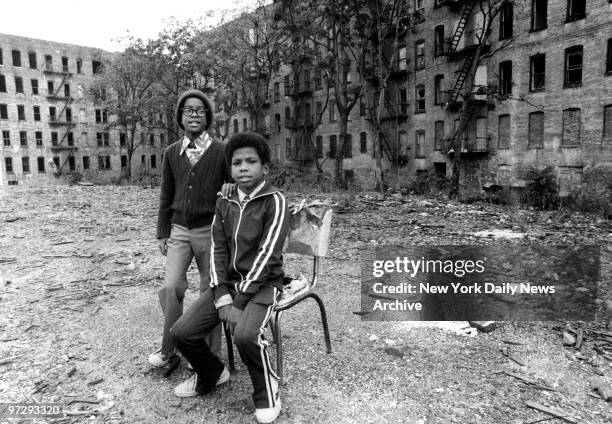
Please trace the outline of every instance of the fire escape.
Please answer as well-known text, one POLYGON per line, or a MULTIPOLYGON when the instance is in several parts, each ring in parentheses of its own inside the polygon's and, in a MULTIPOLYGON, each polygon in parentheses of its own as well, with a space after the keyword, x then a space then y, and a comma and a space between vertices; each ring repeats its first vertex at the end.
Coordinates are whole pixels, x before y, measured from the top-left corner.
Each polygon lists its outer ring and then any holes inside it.
MULTIPOLYGON (((388 72, 389 76, 387 82, 388 88, 384 96, 384 101, 380 117, 380 128, 378 128, 381 151, 392 164, 402 166, 408 162, 408 156, 406 151, 400 144, 400 124, 405 123, 408 118, 408 103, 405 90, 402 98, 400 95, 400 86, 405 83, 409 73, 408 67, 407 57, 399 58, 399 51, 396 53, 398 57, 392 62, 383 49, 382 52, 382 62, 385 69, 383 73, 388 72), (396 99, 392 99, 390 93, 392 89, 395 94, 396 99)), ((364 68, 364 80, 368 82, 371 86, 378 86, 380 82, 374 66, 370 66, 364 68)), ((372 120, 372 116, 368 114, 366 120, 372 120)), ((377 43, 382 42, 374 38, 372 39, 377 43)), ((407 28, 407 25, 402 31, 402 35, 407 28)))
POLYGON ((49 124, 52 128, 56 128, 61 135, 58 141, 53 140, 51 148, 52 152, 60 154, 66 152, 63 160, 58 168, 60 174, 71 156, 75 161, 74 152, 78 149, 75 145, 71 131, 75 125, 73 121, 70 106, 73 102, 73 98, 70 93, 70 87, 67 83, 73 75, 69 71, 67 63, 63 63, 61 71, 55 70, 52 63, 47 62, 43 71, 47 76, 52 78, 57 75, 63 78, 53 93, 48 93, 47 98, 59 112, 50 118, 49 124))
MULTIPOLYGON (((461 65, 455 73, 455 78, 448 92, 447 108, 451 111, 456 112, 460 109, 464 99, 460 97, 470 70, 475 60, 478 49, 478 44, 472 44, 460 48, 460 42, 476 4, 475 0, 443 0, 439 4, 447 5, 453 11, 460 11, 461 15, 453 34, 446 41, 445 53, 451 61, 462 61, 461 65)), ((480 98, 470 98, 467 111, 466 124, 463 129, 454 127, 449 142, 451 153, 470 154, 477 154, 488 153, 487 139, 482 140, 478 135, 473 140, 468 137, 468 129, 477 110, 481 108, 480 98)), ((488 52, 488 45, 484 45, 481 52, 488 52)))
POLYGON ((293 80, 289 84, 285 86, 285 93, 292 99, 293 107, 293 112, 292 116, 285 120, 285 128, 289 129, 295 136, 293 145, 288 150, 287 159, 301 162, 312 161, 315 157, 315 152, 310 138, 313 131, 312 101, 313 89, 310 77, 310 68, 298 66, 294 69, 293 80))

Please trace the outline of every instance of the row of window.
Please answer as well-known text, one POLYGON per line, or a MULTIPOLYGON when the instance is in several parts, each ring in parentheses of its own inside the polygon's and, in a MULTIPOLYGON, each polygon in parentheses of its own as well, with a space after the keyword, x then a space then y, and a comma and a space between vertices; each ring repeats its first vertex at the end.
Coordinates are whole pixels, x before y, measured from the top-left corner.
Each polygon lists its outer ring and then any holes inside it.
MULTIPOLYGON (((51 131, 51 145, 56 146, 62 144, 65 138, 67 146, 75 146, 74 133, 69 131, 63 134, 60 141, 60 133, 56 131, 51 131)), ((110 146, 110 136, 108 132, 96 132, 96 141, 98 146, 110 146)), ((28 131, 19 131, 19 143, 21 147, 28 147, 29 144, 28 131)), ((3 147, 11 147, 11 132, 8 130, 2 130, 3 147)), ((43 146, 43 131, 34 131, 34 137, 35 143, 38 148, 43 146)), ((127 145, 127 133, 119 132, 120 146, 123 147, 127 145)), ((153 133, 149 133, 149 146, 156 146, 156 135, 153 133)), ((88 132, 82 132, 80 141, 84 144, 88 144, 88 132)), ((161 146, 165 146, 166 135, 160 132, 159 137, 161 146)), ((144 144, 144 135, 142 135, 141 144, 144 144)))
MULTIPOLYGON (((98 170, 111 170, 111 157, 106 155, 98 156, 98 170)), ((31 173, 30 158, 31 157, 21 157, 22 173, 25 174, 31 173)), ((8 174, 13 174, 15 173, 13 161, 13 157, 4 157, 5 169, 8 174)), ((46 162, 45 157, 39 156, 37 159, 37 173, 46 173, 46 162)), ((68 158, 67 166, 69 171, 76 171, 76 162, 75 157, 71 155, 68 158)), ((90 170, 90 156, 82 156, 82 170, 90 170)), ((157 155, 151 155, 148 166, 153 169, 157 169, 157 155)), ((127 155, 121 155, 121 168, 123 169, 127 168, 127 155)), ((61 165, 59 156, 54 156, 52 160, 56 168, 60 168, 61 165)), ((147 165, 147 155, 141 155, 141 166, 146 167, 147 165)))
MULTIPOLYGON (((531 0, 531 31, 538 31, 546 28, 548 20, 548 0, 531 0)), ((586 18, 586 0, 566 0, 566 22, 570 22, 586 18)), ((511 31, 513 16, 512 3, 505 3, 500 12, 500 39, 508 38, 512 36, 511 31), (506 32, 510 30, 510 34, 502 37, 502 26, 506 26, 506 32)), ((424 21, 424 0, 415 0, 415 10, 421 17, 420 22, 424 21)), ((434 7, 438 7, 447 2, 452 2, 457 0, 436 0, 434 7)), ((611 4, 612 0, 608 0, 611 4)))
MULTIPOLYGON (((57 86, 56 90, 55 80, 47 80, 47 95, 57 98, 70 99, 71 97, 71 88, 70 84, 61 81, 57 86), (63 96, 61 95, 60 91, 63 91, 63 96)), ((15 94, 25 94, 24 87, 23 77, 19 76, 14 77, 15 94)), ((30 79, 31 93, 33 95, 40 95, 39 84, 39 79, 30 79)), ((97 100, 106 100, 106 89, 102 86, 98 91, 94 92, 94 98, 97 100)), ((1 74, 0 75, 0 93, 7 92, 6 76, 1 74)), ((78 98, 83 98, 84 94, 84 86, 79 83, 77 87, 78 91, 78 98)))
MULTIPOLYGON (((72 122, 72 109, 68 107, 63 107, 49 106, 49 117, 50 121, 59 121, 72 122)), ((108 114, 106 109, 95 109, 95 120, 96 124, 108 123, 108 114)), ((16 105, 17 111, 17 116, 19 121, 26 121, 25 105, 16 105)), ((5 104, 0 104, 0 120, 8 120, 8 106, 5 104)), ((36 105, 32 107, 34 121, 41 121, 41 113, 40 106, 36 105)), ((81 108, 79 117, 81 122, 86 122, 86 109, 81 108)))
MULTIPOLYGON (((327 151, 327 157, 334 158, 337 156, 338 149, 339 135, 328 135, 328 144, 329 148, 327 151)), ((287 159, 291 160, 297 153, 298 146, 294 144, 291 138, 287 138, 285 141, 286 155, 287 159)), ((346 134, 344 146, 344 158, 353 158, 353 149, 352 134, 346 134)), ((323 136, 317 135, 315 138, 315 151, 317 158, 324 158, 324 153, 323 136)), ((367 132, 360 132, 360 153, 364 154, 368 152, 368 147, 367 132)))
MULTIPOLYGON (((23 67, 22 59, 22 55, 20 50, 15 49, 11 50, 12 66, 17 67, 23 67)), ((36 52, 28 52, 28 65, 30 69, 38 69, 38 58, 36 52)), ((52 55, 46 54, 48 55, 44 55, 44 66, 43 70, 50 71, 55 71, 52 55)), ((61 72, 70 73, 69 59, 65 56, 61 56, 61 72)), ((93 74, 99 73, 102 68, 102 62, 98 60, 92 60, 92 70, 93 74)), ((77 58, 75 61, 76 73, 79 74, 83 74, 83 59, 77 58)), ((0 48, 0 65, 4 65, 4 57, 2 48, 0 48)))

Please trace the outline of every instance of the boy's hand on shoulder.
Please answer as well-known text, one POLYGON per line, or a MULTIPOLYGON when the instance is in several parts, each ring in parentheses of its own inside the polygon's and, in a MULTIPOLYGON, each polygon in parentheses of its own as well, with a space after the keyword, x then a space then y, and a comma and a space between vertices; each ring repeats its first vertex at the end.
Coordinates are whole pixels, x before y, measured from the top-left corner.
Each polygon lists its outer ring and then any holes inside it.
POLYGON ((167 255, 167 244, 168 238, 160 238, 159 240, 158 238, 158 243, 161 254, 165 256, 167 255))
POLYGON ((233 183, 224 183, 221 189, 222 196, 226 198, 231 196, 236 189, 237 184, 233 183))
POLYGON ((229 315, 226 321, 226 327, 230 332, 230 333, 233 337, 235 329, 235 328, 242 312, 243 311, 239 309, 234 306, 231 306, 231 311, 230 309, 229 315))

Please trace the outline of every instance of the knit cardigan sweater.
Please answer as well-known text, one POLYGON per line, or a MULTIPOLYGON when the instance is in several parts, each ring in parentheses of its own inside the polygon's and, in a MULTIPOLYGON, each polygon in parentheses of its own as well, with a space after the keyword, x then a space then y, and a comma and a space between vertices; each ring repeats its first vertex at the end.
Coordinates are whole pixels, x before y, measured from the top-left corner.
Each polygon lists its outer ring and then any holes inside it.
POLYGON ((191 229, 210 225, 214 218, 217 195, 225 181, 231 181, 231 173, 225 160, 224 145, 214 140, 202 155, 198 162, 192 166, 186 154, 180 154, 182 139, 173 143, 165 149, 163 161, 159 210, 157 225, 157 238, 169 238, 171 230, 171 224, 177 224, 191 229))

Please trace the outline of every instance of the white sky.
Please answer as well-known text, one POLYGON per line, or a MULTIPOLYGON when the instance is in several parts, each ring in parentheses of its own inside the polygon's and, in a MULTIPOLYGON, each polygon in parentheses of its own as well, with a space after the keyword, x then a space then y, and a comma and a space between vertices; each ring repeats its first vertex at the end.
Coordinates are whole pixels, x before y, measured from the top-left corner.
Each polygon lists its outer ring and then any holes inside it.
POLYGON ((123 50, 121 44, 112 40, 129 34, 143 39, 154 38, 164 27, 164 21, 171 16, 181 20, 203 16, 206 11, 242 7, 255 4, 255 0, 235 0, 225 1, 203 0, 103 0, 94 1, 78 0, 13 0, 2 2, 2 22, 0 32, 4 33, 105 49, 111 51, 123 50))

